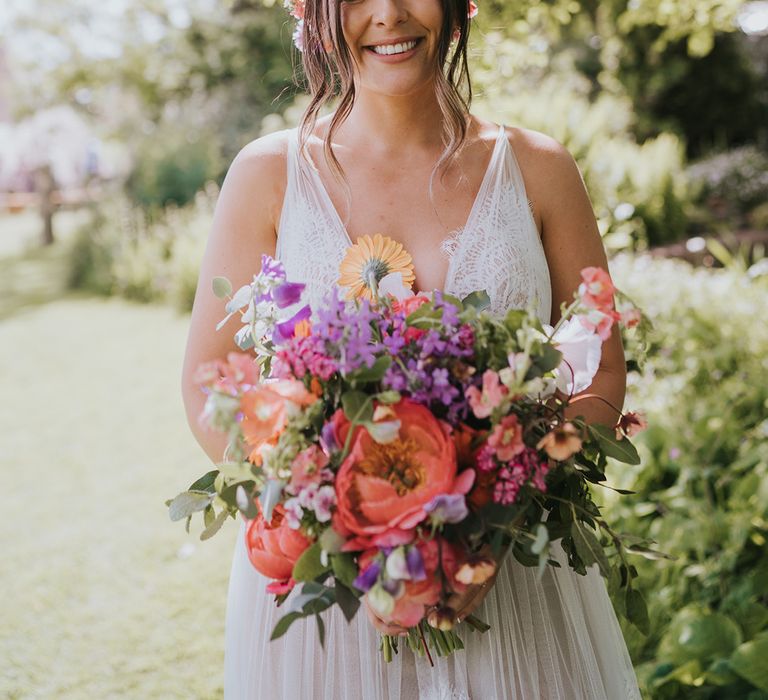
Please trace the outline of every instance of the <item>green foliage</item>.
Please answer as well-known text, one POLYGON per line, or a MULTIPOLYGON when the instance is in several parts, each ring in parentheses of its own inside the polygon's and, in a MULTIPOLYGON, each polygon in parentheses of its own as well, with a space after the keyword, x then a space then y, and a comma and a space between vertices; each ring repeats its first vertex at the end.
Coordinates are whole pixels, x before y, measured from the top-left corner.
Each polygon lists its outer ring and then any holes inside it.
POLYGON ((80 230, 69 255, 70 262, 69 287, 107 295, 114 294, 140 302, 168 301, 181 311, 190 311, 195 295, 200 264, 212 218, 213 203, 218 192, 214 185, 199 193, 193 203, 184 208, 167 208, 153 220, 123 199, 113 198, 100 204, 93 222, 80 230))
MULTIPOLYGON (((694 269, 682 262, 621 257, 611 267, 617 284, 638 302, 653 320, 648 359, 641 374, 630 375, 630 403, 647 410, 650 428, 637 439, 642 459, 641 466, 613 469, 608 480, 638 493, 635 497, 609 502, 610 517, 622 531, 643 533, 657 541, 661 549, 675 556, 676 560, 637 560, 638 587, 649 602, 649 635, 644 638, 625 625, 625 632, 647 697, 668 699, 697 697, 740 698, 765 688, 764 657, 758 656, 768 632, 768 393, 765 358, 768 354, 768 329, 758 318, 768 296, 767 277, 750 278, 735 267, 718 270, 694 269)), ((635 341, 628 341, 628 353, 632 358, 635 341)))
POLYGON ((126 184, 127 193, 139 205, 150 211, 155 211, 170 204, 183 206, 191 202, 199 190, 203 189, 206 183, 216 178, 221 168, 221 162, 216 141, 210 136, 197 139, 193 141, 167 133, 167 129, 161 129, 140 145, 134 169, 126 184))

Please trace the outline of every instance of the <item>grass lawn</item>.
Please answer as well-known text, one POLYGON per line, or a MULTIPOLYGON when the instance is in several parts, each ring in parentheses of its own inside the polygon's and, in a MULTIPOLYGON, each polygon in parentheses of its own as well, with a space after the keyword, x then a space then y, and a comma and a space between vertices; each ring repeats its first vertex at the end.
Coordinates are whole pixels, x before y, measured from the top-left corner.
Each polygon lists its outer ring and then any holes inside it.
POLYGON ((223 633, 227 581, 237 525, 231 520, 211 542, 198 542, 199 524, 187 536, 182 523, 170 523, 164 503, 205 470, 209 463, 187 429, 180 395, 179 378, 187 321, 166 307, 133 305, 119 300, 64 298, 0 316, 0 383, 4 399, 0 405, 0 467, 6 491, 0 534, 3 550, 0 643, 0 698, 215 698, 223 696, 223 633))

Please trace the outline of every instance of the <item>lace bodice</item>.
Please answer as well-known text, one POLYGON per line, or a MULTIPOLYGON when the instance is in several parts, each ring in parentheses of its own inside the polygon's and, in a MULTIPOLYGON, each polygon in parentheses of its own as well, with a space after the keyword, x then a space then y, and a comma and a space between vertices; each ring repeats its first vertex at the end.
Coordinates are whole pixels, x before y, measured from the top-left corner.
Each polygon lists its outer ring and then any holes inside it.
MULTIPOLYGON (((549 322, 551 295, 549 270, 537 229, 529 207, 521 172, 504 128, 500 127, 495 146, 482 183, 465 226, 444 240, 441 249, 450 259, 443 291, 462 298, 474 291, 486 290, 490 298, 492 314, 502 315, 510 308, 534 307, 542 321, 549 322)), ((340 264, 351 241, 314 165, 300 152, 297 129, 289 137, 287 186, 279 226, 276 256, 284 263, 289 279, 307 284, 305 299, 315 309, 336 282, 340 264)))

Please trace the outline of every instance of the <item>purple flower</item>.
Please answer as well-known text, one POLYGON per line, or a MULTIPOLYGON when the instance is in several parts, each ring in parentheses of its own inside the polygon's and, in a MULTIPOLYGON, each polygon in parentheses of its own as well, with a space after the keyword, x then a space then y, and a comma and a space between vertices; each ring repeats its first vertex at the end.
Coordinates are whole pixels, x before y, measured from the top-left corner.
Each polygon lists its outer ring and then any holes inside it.
POLYGON ((320 441, 321 447, 325 453, 329 455, 333 452, 339 450, 340 448, 336 441, 334 433, 334 427, 332 422, 326 422, 321 430, 320 441))
POLYGON ((261 264, 261 273, 264 277, 276 282, 278 281, 283 282, 286 278, 286 274, 284 266, 282 262, 274 259, 269 255, 263 254, 261 264))
POLYGON ((293 337, 295 328, 298 322, 309 318, 311 314, 310 306, 306 305, 299 310, 299 311, 286 321, 276 324, 272 336, 273 343, 278 344, 284 343, 293 337))
POLYGON ((430 519, 433 524, 438 525, 445 523, 456 523, 460 522, 466 518, 468 513, 464 494, 443 494, 433 497, 431 501, 424 506, 424 511, 431 514, 430 519))
POLYGON ((363 592, 368 592, 376 583, 381 572, 381 563, 375 559, 369 566, 358 575, 353 582, 354 587, 363 592))
POLYGON ((413 581, 422 581, 426 579, 426 574, 423 559, 419 550, 416 546, 411 546, 406 553, 406 560, 408 571, 413 581))
POLYGON ((279 308, 285 308, 298 302, 305 287, 304 284, 298 283, 284 282, 272 290, 272 299, 279 308))

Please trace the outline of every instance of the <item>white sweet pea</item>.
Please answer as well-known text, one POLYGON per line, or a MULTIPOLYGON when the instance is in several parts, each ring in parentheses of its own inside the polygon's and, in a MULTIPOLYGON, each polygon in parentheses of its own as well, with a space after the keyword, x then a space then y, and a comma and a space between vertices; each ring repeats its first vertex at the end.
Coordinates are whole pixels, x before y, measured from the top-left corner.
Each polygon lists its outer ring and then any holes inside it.
MULTIPOLYGON (((552 339, 563 356, 563 360, 554 373, 557 387, 562 392, 570 395, 582 392, 591 385, 593 379, 599 367, 601 356, 602 340, 597 334, 586 329, 576 317, 572 317, 563 323, 552 339)), ((553 329, 547 326, 548 333, 553 329)))
POLYGON ((557 387, 555 379, 550 377, 536 377, 525 384, 526 397, 536 400, 544 400, 553 395, 557 387))
POLYGON ((406 287, 403 282, 401 272, 394 272, 386 275, 382 278, 378 284, 378 291, 382 296, 388 294, 394 296, 399 302, 406 298, 414 296, 414 292, 406 287))
POLYGON ((410 580, 411 576, 408 570, 404 547, 400 546, 392 551, 387 557, 385 566, 387 574, 391 579, 398 580, 410 580))

